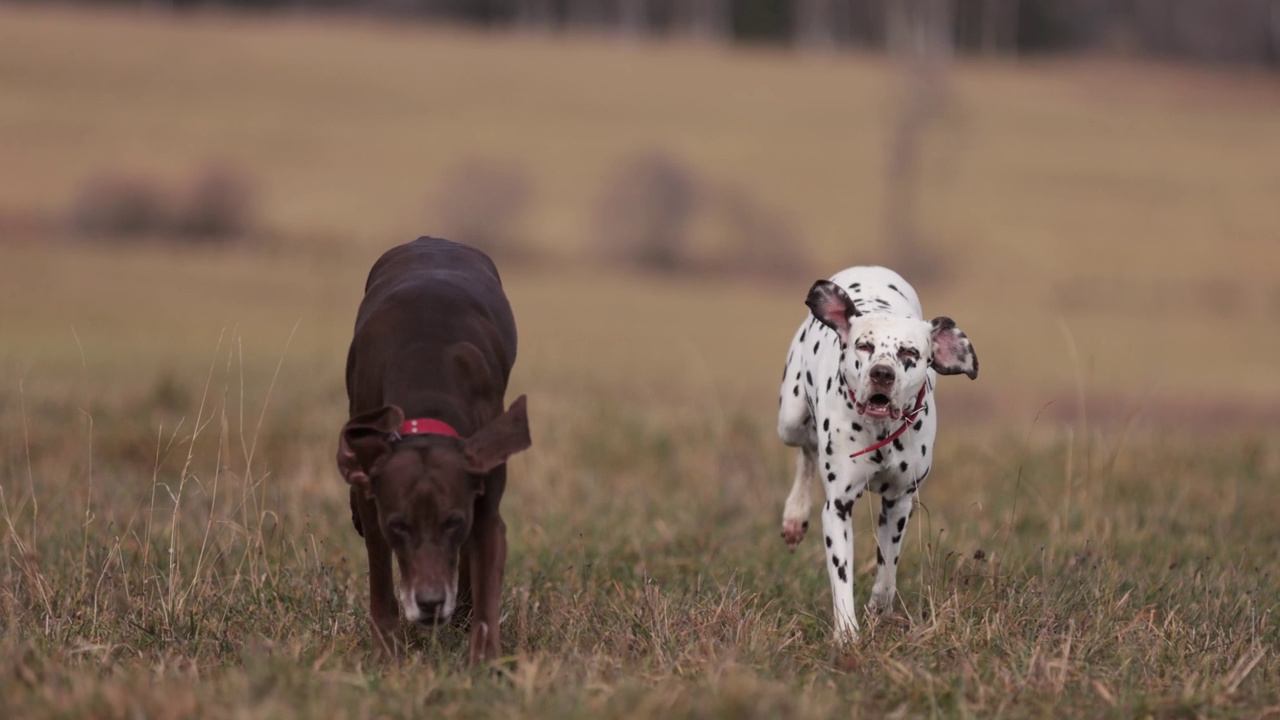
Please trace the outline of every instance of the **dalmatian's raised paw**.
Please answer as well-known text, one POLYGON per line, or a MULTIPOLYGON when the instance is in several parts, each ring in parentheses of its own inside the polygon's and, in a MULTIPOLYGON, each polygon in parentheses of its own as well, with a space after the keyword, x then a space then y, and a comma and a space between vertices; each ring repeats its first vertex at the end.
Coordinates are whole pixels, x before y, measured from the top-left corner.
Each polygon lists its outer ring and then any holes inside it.
POLYGON ((782 526, 781 536, 786 543, 789 549, 794 551, 804 538, 809 526, 808 520, 794 519, 784 519, 782 526))

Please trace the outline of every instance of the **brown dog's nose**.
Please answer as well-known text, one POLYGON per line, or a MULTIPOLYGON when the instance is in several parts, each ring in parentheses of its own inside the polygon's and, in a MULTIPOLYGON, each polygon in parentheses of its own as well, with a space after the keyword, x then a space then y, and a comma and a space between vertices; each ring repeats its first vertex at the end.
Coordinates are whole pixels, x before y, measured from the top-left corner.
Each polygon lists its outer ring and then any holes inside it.
POLYGON ((892 367, 885 365, 875 365, 869 370, 870 379, 875 383, 881 385, 889 385, 893 383, 895 379, 895 372, 892 367))
POLYGON ((438 620, 444 604, 443 600, 419 599, 417 603, 418 608, 422 615, 422 620, 431 623, 438 620))

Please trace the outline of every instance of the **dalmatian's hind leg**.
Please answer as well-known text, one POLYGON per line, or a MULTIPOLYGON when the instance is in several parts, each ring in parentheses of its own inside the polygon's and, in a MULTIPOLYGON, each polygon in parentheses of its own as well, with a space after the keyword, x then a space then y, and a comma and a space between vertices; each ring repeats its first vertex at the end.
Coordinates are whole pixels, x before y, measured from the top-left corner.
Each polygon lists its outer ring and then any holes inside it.
POLYGON ((794 550, 803 539, 808 529, 811 506, 811 485, 816 472, 816 446, 806 444, 802 446, 797 454, 795 475, 792 488, 785 502, 783 516, 781 535, 789 548, 794 550))

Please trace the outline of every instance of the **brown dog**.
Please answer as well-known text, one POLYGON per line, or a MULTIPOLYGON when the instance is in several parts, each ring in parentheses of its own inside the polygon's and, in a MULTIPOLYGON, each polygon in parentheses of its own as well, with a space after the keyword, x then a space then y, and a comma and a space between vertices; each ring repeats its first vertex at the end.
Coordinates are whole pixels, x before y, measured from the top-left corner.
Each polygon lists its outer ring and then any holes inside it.
POLYGON ((375 640, 385 653, 394 655, 399 606, 407 620, 434 625, 467 613, 468 589, 474 608, 470 634, 470 661, 494 659, 500 652, 499 610, 506 551, 506 528, 498 509, 506 483, 506 459, 530 446, 524 395, 503 412, 506 387, 516 353, 516 328, 495 264, 479 250, 442 239, 425 237, 387 251, 372 267, 356 320, 346 371, 350 418, 340 433, 337 466, 349 485, 353 524, 365 540, 369 562, 370 610, 375 640), (400 568, 399 603, 393 587, 391 561, 393 553, 400 568))

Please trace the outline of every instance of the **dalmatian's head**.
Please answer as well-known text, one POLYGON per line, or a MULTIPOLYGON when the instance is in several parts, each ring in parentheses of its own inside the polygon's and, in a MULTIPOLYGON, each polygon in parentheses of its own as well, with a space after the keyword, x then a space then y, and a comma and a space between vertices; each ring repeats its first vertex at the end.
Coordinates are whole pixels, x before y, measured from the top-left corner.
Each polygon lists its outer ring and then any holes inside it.
POLYGON ((895 420, 912 410, 930 367, 942 375, 964 374, 975 380, 978 373, 978 359, 967 336, 949 317, 941 316, 928 321, 887 313, 860 314, 844 289, 829 281, 820 279, 811 287, 806 303, 817 320, 837 332, 841 342, 841 370, 847 387, 843 392, 852 392, 857 412, 870 418, 895 420))

